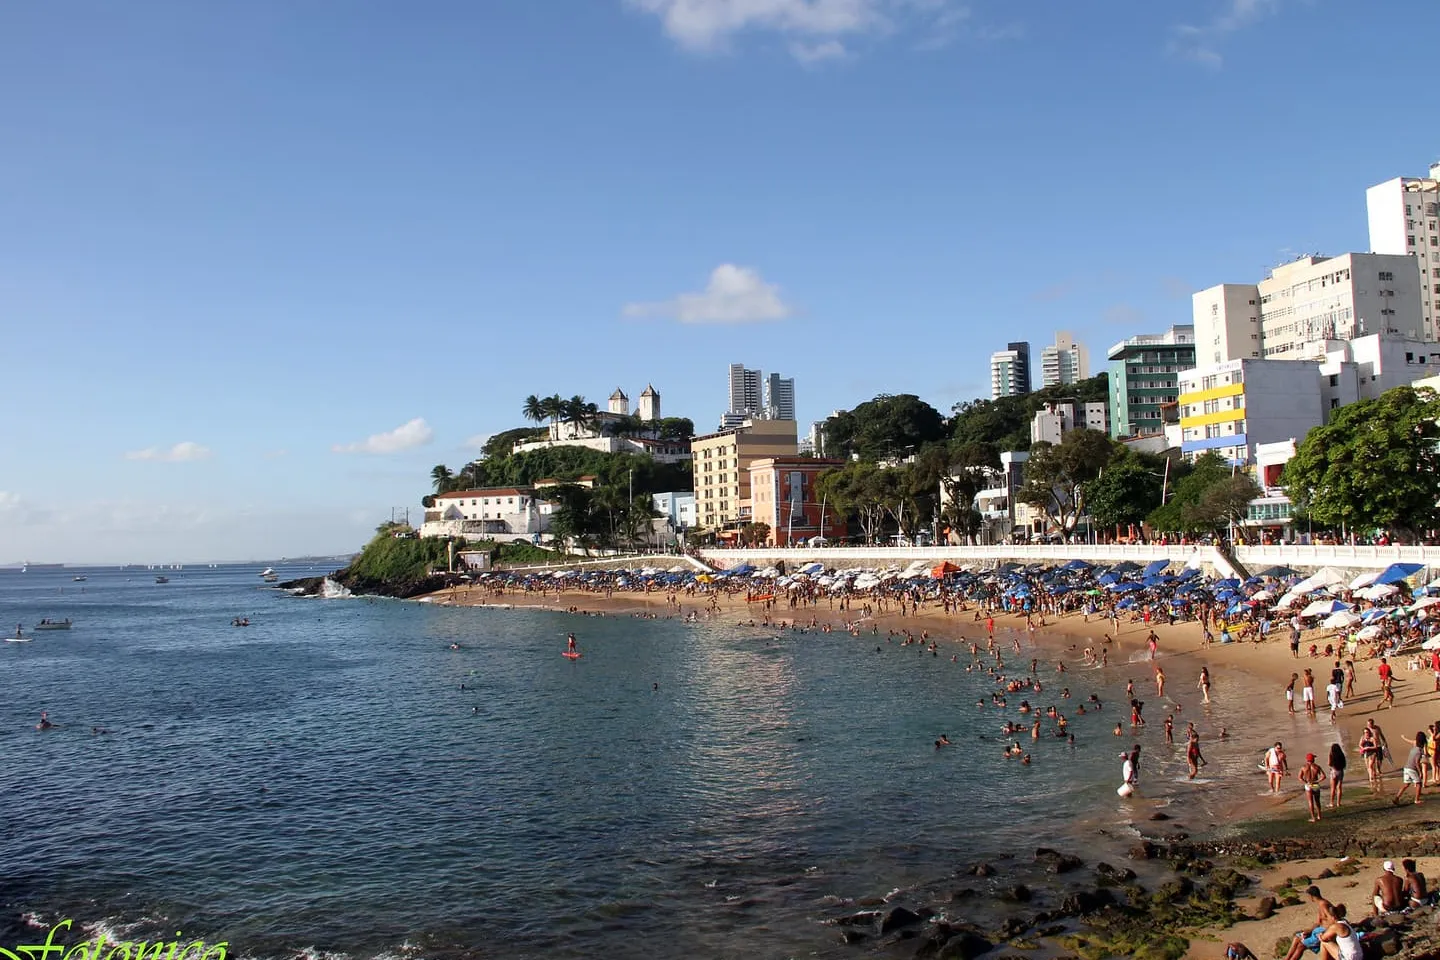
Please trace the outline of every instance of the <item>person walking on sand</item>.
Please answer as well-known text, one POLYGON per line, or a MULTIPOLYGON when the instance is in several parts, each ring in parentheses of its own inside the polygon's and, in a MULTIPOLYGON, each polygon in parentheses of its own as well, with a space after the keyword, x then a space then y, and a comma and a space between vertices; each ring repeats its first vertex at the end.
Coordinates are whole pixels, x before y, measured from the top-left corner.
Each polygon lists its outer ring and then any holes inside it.
POLYGON ((1293 673, 1285 691, 1288 713, 1293 716, 1295 713, 1294 701, 1295 697, 1295 688, 1299 678, 1299 673, 1293 673))
POLYGON ((1313 718, 1315 714, 1314 677, 1311 668, 1304 668, 1302 695, 1306 715, 1313 718))
POLYGON ((1380 663, 1377 667, 1377 672, 1380 682, 1382 695, 1381 705, 1393 708, 1394 704, 1393 685, 1393 670, 1386 657, 1382 657, 1380 663))
POLYGON ((1158 637, 1152 629, 1147 638, 1147 645, 1149 653, 1149 658, 1152 662, 1156 659, 1158 646, 1158 637))
POLYGON ((1283 779, 1288 773, 1288 767, 1286 755, 1281 742, 1277 740, 1273 747, 1266 752, 1265 765, 1271 793, 1279 793, 1283 779))
POLYGON ((1301 784, 1306 796, 1311 823, 1320 822, 1321 816, 1320 790, 1325 774, 1315 762, 1316 757, 1315 753, 1308 753, 1302 766, 1297 772, 1297 778, 1301 784))
POLYGON ((1329 805, 1332 810, 1340 808, 1343 789, 1343 783, 1347 762, 1343 747, 1338 742, 1331 745, 1327 762, 1329 768, 1330 796, 1330 801, 1329 805))
POLYGON ((1201 691, 1203 695, 1203 704, 1211 704, 1210 693, 1210 688, 1211 684, 1208 666, 1202 666, 1197 686, 1201 691))
POLYGON ((1421 758, 1426 751, 1427 739, 1425 731, 1417 731, 1414 739, 1401 737, 1412 745, 1402 771, 1402 786, 1391 803, 1397 807, 1407 790, 1412 784, 1415 789, 1415 804, 1420 804, 1423 784, 1423 777, 1421 771, 1421 758))

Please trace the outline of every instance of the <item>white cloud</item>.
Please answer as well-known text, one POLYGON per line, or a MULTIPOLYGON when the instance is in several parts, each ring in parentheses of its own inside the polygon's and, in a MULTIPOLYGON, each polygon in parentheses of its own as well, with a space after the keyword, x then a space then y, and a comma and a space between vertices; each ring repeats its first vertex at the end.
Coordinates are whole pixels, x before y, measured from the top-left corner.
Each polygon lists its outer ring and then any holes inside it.
POLYGON ((696 293, 683 293, 668 301, 632 303, 624 306, 624 315, 630 317, 659 317, 672 318, 687 324, 728 323, 743 323, 780 320, 794 315, 794 308, 782 300, 778 286, 764 281, 756 269, 723 263, 713 270, 704 291, 696 293))
POLYGON ((140 450, 125 452, 124 459, 136 461, 173 462, 187 462, 207 459, 212 456, 212 451, 203 445, 190 441, 183 441, 169 448, 153 447, 140 450))
POLYGON ((1210 21, 1203 24, 1180 24, 1174 27, 1168 50, 1172 55, 1218 69, 1223 65, 1223 55, 1217 50, 1221 39, 1280 9, 1281 0, 1224 0, 1220 10, 1210 21))
POLYGON ((433 438, 433 431, 423 418, 415 418, 391 431, 375 434, 362 441, 346 444, 337 444, 332 447, 333 452, 345 453, 390 454, 410 449, 430 443, 433 438))
POLYGON ((465 449, 477 451, 482 450, 494 433, 484 433, 471 436, 464 442, 463 446, 465 449))
POLYGON ((848 52, 843 39, 892 34, 907 28, 946 29, 957 19, 968 15, 968 7, 954 0, 625 0, 629 6, 660 18, 665 33, 685 49, 697 52, 723 51, 732 37, 743 32, 769 31, 790 39, 789 50, 803 64, 844 57, 848 52))

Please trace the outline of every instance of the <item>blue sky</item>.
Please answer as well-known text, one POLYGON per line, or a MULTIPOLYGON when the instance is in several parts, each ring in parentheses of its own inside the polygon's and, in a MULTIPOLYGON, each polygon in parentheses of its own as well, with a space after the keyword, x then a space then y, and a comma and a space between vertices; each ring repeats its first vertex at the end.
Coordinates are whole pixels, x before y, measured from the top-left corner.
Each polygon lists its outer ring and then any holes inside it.
POLYGON ((1396 175, 1423 175, 1440 148, 1420 101, 1435 12, 1432 0, 1367 5, 1320 0, 1054 3, 1011 0, 435 0, 427 4, 149 1, 0 6, 0 325, 6 401, 0 414, 0 562, 241 559, 351 550, 392 507, 417 506, 433 463, 463 464, 474 439, 516 425, 525 394, 661 390, 665 411, 711 427, 725 406, 725 365, 734 360, 794 377, 802 422, 885 392, 916 392, 941 409, 988 392, 988 354, 1014 338, 1044 344, 1058 328, 1076 332, 1097 364, 1109 343, 1189 319, 1189 292, 1220 281, 1253 281, 1293 254, 1366 249, 1364 188, 1396 175))

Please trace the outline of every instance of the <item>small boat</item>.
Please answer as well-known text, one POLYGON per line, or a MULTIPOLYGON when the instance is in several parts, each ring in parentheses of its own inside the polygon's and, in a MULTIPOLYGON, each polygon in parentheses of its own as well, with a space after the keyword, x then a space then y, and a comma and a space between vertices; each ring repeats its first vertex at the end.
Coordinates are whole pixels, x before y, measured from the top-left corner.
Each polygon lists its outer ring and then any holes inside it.
POLYGON ((269 583, 273 583, 278 582, 278 574, 270 573, 263 576, 263 581, 269 583))
POLYGON ((160 584, 164 584, 170 582, 168 577, 162 576, 157 576, 155 579, 155 583, 160 584))
POLYGON ((62 621, 51 620, 47 618, 40 621, 34 625, 33 630, 39 631, 60 630, 70 630, 74 622, 68 618, 62 621))
POLYGON ((83 575, 79 575, 72 578, 72 582, 85 582, 88 578, 83 575))
POLYGON ((268 567, 259 575, 263 578, 271 578, 277 576, 273 568, 268 567))

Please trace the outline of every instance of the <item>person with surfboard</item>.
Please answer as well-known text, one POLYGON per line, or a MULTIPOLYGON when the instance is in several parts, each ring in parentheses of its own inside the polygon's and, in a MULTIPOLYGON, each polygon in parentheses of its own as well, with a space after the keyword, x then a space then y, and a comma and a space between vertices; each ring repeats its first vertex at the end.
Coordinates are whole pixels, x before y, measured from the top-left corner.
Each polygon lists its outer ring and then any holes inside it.
POLYGON ((567 634, 567 650, 561 655, 568 659, 575 660, 581 658, 581 653, 578 651, 576 638, 574 632, 567 634))

